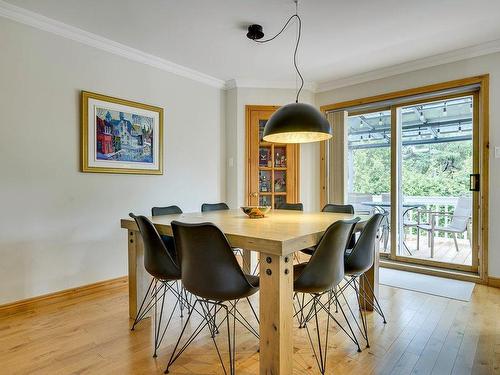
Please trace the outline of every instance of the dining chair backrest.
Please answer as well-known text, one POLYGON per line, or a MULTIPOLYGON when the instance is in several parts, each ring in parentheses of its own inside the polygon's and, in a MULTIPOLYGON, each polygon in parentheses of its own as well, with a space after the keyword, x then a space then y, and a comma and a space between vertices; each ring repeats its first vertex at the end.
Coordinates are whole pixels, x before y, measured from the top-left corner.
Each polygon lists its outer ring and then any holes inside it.
POLYGON ((457 204, 454 210, 452 218, 449 227, 457 230, 463 232, 467 230, 467 226, 469 222, 471 214, 471 201, 472 201, 471 197, 458 197, 457 204))
POLYGON ((157 279, 168 280, 180 279, 180 268, 172 258, 167 249, 158 232, 151 221, 144 216, 140 215, 137 216, 131 213, 128 215, 134 219, 138 227, 142 237, 144 246, 144 266, 147 272, 157 279))
POLYGON ((353 214, 354 214, 354 208, 352 205, 348 204, 344 205, 340 204, 327 204, 323 207, 322 212, 340 213, 353 214))
POLYGON ((290 210, 303 211, 303 204, 301 203, 280 203, 276 205, 277 210, 278 209, 286 210, 290 210))
POLYGON ((345 258, 345 269, 351 273, 362 274, 372 267, 374 262, 375 250, 375 245, 377 240, 377 234, 381 223, 385 216, 384 214, 376 213, 367 221, 357 241, 352 250, 345 258))
POLYGON ((359 217, 352 220, 339 220, 330 225, 323 235, 309 261, 297 278, 294 283, 294 290, 302 292, 315 293, 321 293, 328 290, 337 285, 344 279, 344 255, 347 244, 359 219, 359 217))
POLYGON ((218 301, 223 301, 236 299, 246 292, 254 288, 248 281, 239 265, 231 247, 222 231, 212 223, 203 223, 191 224, 174 221, 171 224, 175 242, 181 260, 182 276, 183 284, 188 291, 200 297, 218 301))
POLYGON ((183 212, 179 207, 175 205, 170 205, 172 206, 160 207, 152 207, 152 216, 170 215, 173 214, 182 214, 183 212))
POLYGON ((229 206, 225 203, 223 202, 219 202, 221 203, 212 203, 214 204, 207 203, 203 203, 201 207, 201 212, 217 211, 224 210, 229 210, 229 206))

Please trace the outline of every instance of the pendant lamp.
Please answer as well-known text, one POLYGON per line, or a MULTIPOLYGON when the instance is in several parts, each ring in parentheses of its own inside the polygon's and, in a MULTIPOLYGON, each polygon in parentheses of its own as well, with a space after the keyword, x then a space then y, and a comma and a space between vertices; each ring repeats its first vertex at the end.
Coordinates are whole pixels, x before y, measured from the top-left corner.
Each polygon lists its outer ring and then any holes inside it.
POLYGON ((250 39, 258 43, 266 43, 272 41, 281 34, 292 20, 296 19, 298 23, 298 30, 296 43, 293 56, 293 64, 300 80, 301 84, 297 92, 295 103, 291 103, 281 107, 271 116, 267 122, 263 132, 263 140, 268 142, 277 143, 306 143, 326 140, 332 137, 332 130, 329 123, 324 115, 317 109, 311 105, 303 103, 299 103, 299 96, 304 84, 304 80, 297 64, 297 55, 301 34, 301 19, 298 13, 298 0, 296 0, 296 13, 290 17, 280 31, 274 36, 265 40, 261 40, 264 36, 263 30, 262 26, 255 24, 249 26, 247 36, 250 39))

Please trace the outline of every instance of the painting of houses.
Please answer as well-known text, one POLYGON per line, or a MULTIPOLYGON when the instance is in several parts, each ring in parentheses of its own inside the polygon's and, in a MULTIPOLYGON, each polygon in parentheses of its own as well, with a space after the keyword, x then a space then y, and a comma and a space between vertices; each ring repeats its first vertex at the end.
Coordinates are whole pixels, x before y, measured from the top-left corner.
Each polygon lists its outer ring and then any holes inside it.
POLYGON ((114 173, 163 175, 163 108, 146 104, 86 91, 81 91, 82 104, 81 119, 81 171, 87 173, 114 173))
POLYGON ((97 160, 103 160, 127 162, 153 163, 153 146, 154 118, 133 113, 121 112, 103 107, 99 107, 95 109, 96 123, 96 156, 97 160))

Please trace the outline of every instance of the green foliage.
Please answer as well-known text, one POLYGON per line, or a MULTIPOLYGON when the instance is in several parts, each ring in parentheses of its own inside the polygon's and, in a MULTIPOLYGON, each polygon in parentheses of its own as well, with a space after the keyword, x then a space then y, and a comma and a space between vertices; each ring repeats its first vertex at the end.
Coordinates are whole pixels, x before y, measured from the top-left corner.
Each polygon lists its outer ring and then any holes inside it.
MULTIPOLYGON (((460 196, 468 194, 468 182, 472 167, 472 146, 470 141, 463 141, 459 142, 441 143, 413 146, 402 146, 402 180, 403 194, 410 196, 460 196)), ((353 150, 354 179, 353 184, 354 192, 369 194, 379 194, 390 191, 390 147, 363 149, 353 150)))

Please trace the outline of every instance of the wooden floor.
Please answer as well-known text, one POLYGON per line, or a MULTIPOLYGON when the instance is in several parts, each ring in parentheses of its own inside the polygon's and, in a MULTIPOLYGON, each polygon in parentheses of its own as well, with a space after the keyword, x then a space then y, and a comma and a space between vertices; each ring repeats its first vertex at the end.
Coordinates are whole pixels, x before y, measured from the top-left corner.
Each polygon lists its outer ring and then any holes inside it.
MULTIPOLYGON (((379 374, 383 375, 424 374, 500 374, 500 290, 484 286, 476 286, 471 302, 467 303, 410 291, 381 286, 381 302, 388 319, 387 325, 383 324, 379 316, 372 313, 369 317, 369 328, 372 346, 360 353, 338 328, 331 326, 327 370, 327 374, 379 374)), ((9 316, 0 316, 0 374, 162 374, 179 331, 180 319, 176 313, 174 328, 167 333, 156 360, 152 358, 152 328, 150 319, 141 322, 134 333, 129 330, 130 322, 127 316, 127 288, 122 286, 9 316)), ((171 369, 171 374, 221 374, 222 372, 210 339, 206 334, 198 338, 171 369)), ((258 374, 258 340, 242 329, 238 329, 237 352, 237 374, 258 374)), ((294 350, 294 374, 319 374, 305 331, 295 327, 294 350)), ((225 348, 225 334, 221 331, 219 344, 225 348)), ((242 304, 242 312, 250 318, 248 311, 242 304)))
POLYGON ((405 249, 401 255, 410 256, 421 259, 425 259, 461 265, 472 265, 472 252, 469 241, 466 239, 457 239, 459 250, 458 253, 452 238, 444 238, 436 237, 435 242, 435 253, 433 258, 431 258, 430 249, 427 243, 427 237, 421 235, 420 242, 420 247, 417 251, 417 245, 416 236, 407 236, 405 242, 412 255, 410 255, 405 249))

